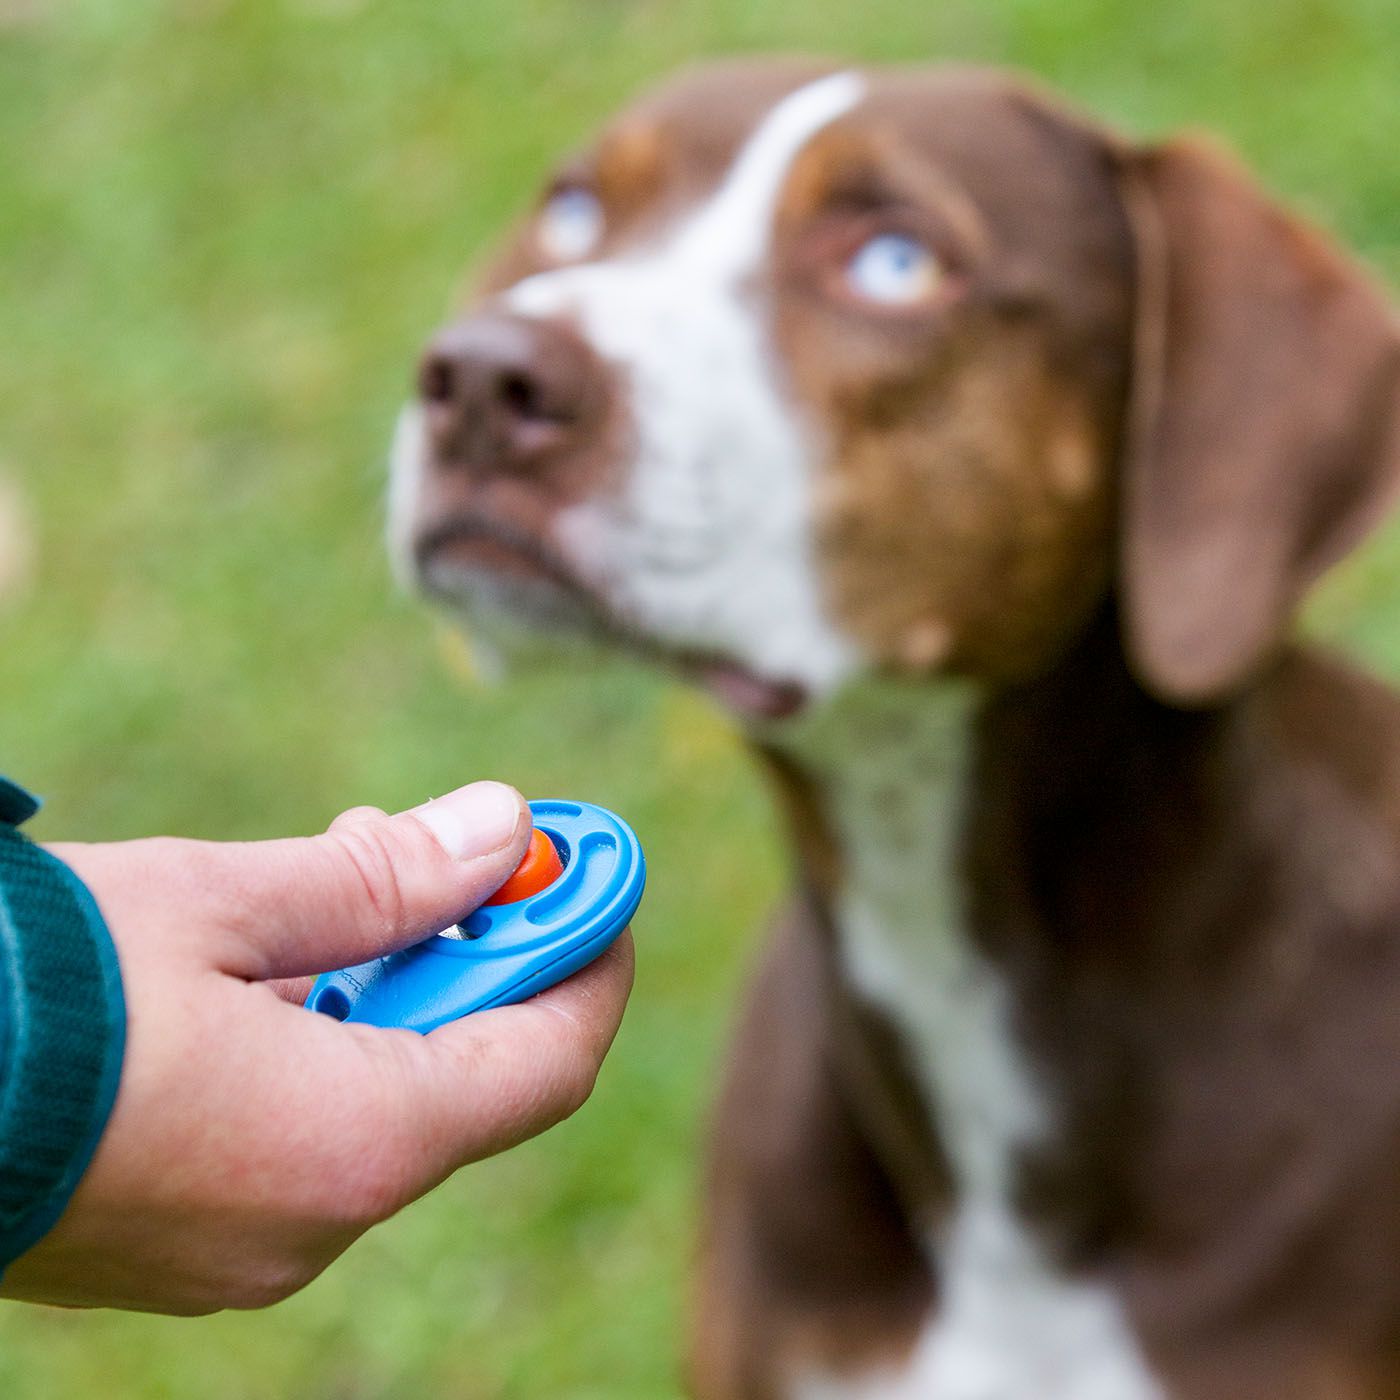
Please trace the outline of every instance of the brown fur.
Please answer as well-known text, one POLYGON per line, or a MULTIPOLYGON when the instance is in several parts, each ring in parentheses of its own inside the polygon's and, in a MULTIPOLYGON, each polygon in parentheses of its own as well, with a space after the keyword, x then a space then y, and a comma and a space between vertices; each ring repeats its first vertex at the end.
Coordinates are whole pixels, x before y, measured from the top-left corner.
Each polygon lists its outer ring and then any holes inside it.
MULTIPOLYGON (((1334 663, 1289 652, 1231 706, 1194 714, 1168 708, 1142 692, 1125 667, 1110 610, 1047 677, 1002 692, 982 713, 964 859, 974 930, 1016 991, 1023 1032, 1060 1093, 1067 1126, 1054 1155, 1024 1164, 1023 1198, 1071 1272, 1088 1267, 1117 1281, 1150 1357, 1176 1400, 1388 1400, 1400 1391, 1400 1196, 1400 1092, 1393 1075, 1400 1039, 1400 718, 1390 692, 1334 663)), ((860 1309, 871 1288, 860 1270, 885 1254, 886 1211, 900 1209, 913 1237, 946 1195, 942 1165, 887 1030, 831 978, 810 991, 808 963, 830 944, 820 900, 777 938, 738 1041, 717 1124, 708 1251, 695 1353, 709 1360, 704 1397, 764 1396, 797 1355, 864 1370, 912 1338, 908 1314, 892 1306, 878 1327, 860 1309), (835 1199, 826 1139, 838 1106, 876 1151, 881 1183, 848 1166, 835 1199), (795 1082, 787 1056, 827 1067, 825 1124, 778 1104, 795 1082), (777 1232, 771 1267, 748 1251, 759 1217, 777 1232), (767 1348, 768 1370, 735 1372, 741 1345, 767 1348), (799 1334, 788 1308, 821 1332, 822 1347, 782 1341, 799 1334), (821 1308, 805 1302, 809 1268, 825 1281, 821 1308), (839 1261, 807 1258, 840 1235, 839 1261), (855 1210, 870 1212, 860 1231, 840 1221, 855 1210), (758 1316, 735 1340, 723 1328, 758 1316), (783 989, 780 968, 808 990, 783 989), (784 1277, 797 1260, 804 1286, 784 1277)), ((877 1296, 912 1297, 934 1285, 919 1254, 894 1274, 886 1257, 877 1296)))
POLYGON ((1236 165, 1202 143, 1176 142, 1124 157, 1124 188, 1139 247, 1136 423, 1124 489, 1123 570, 1130 649, 1146 681, 1165 696, 1191 703, 1216 695, 1249 673, 1277 642, 1304 588, 1375 523, 1400 477, 1400 338, 1395 317, 1378 288, 1325 237, 1267 200, 1236 165))
MULTIPOLYGON (((932 1279, 907 1226, 908 1213, 871 1141, 868 1116, 879 1101, 863 1094, 856 1066, 832 1055, 831 1020, 842 1000, 829 942, 814 906, 795 909, 774 937, 735 1042, 730 1081, 717 1107, 716 1130, 721 1139, 712 1171, 690 1370, 696 1394, 776 1400, 793 1364, 841 1370, 855 1362, 896 1362, 916 1334, 932 1300, 932 1279)), ((874 1083, 901 1082, 877 1070, 874 1083)))
POLYGON ((832 239, 838 218, 854 224, 853 243, 871 219, 860 190, 898 199, 904 222, 928 234, 945 262, 946 292, 934 314, 887 324, 843 305, 809 280, 792 280, 779 307, 778 338, 803 403, 815 405, 831 432, 830 466, 818 490, 818 532, 833 609, 876 656, 915 672, 945 669, 997 683, 1036 673, 1061 649, 1101 593, 1108 571, 1116 455, 1128 365, 1123 352, 1131 322, 1131 244, 1104 138, 1059 110, 983 74, 955 74, 938 83, 897 80, 876 93, 857 116, 814 139, 794 172, 786 202, 798 206, 777 224, 779 264, 803 266, 797 233, 804 206, 835 208, 808 238, 832 239))

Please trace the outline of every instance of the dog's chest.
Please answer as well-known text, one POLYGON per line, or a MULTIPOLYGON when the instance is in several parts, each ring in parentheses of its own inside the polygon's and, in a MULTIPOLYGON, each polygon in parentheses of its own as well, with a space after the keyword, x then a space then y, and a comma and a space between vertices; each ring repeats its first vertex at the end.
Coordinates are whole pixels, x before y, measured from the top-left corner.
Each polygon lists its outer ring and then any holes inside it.
POLYGON ((854 988, 895 1020, 953 1172, 959 1196, 980 1202, 1007 1196, 1014 1152, 1046 1130, 1047 1106, 1012 1035, 1006 987, 966 936, 957 851, 967 777, 971 699, 965 693, 949 693, 914 710, 910 697, 872 697, 849 719, 849 734, 826 750, 826 793, 845 872, 835 910, 843 966, 854 988))
POLYGON ((905 1371, 842 1389, 815 1382, 808 1394, 979 1400, 1145 1400, 1158 1395, 1113 1294, 1098 1282, 1062 1276, 1014 1205, 1018 1156, 1055 1133, 1054 1098, 1016 1036, 1008 984, 968 937, 957 855, 970 761, 972 695, 952 688, 932 695, 924 688, 870 686, 844 700, 798 735, 798 756, 816 776, 841 855, 842 879, 834 910, 841 966, 853 989, 879 1009, 895 1027, 953 1177, 953 1207, 926 1242, 939 1279, 939 1305, 905 1371))

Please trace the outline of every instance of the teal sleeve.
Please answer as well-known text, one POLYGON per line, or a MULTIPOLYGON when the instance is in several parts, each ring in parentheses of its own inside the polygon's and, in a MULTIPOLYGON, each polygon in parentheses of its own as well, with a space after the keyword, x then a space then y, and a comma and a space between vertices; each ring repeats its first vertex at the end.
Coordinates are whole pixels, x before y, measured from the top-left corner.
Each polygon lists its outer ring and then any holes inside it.
POLYGON ((17 827, 37 809, 37 802, 17 786, 0 777, 0 1271, 41 1238, 58 1220, 92 1157, 115 1100, 125 1041, 125 1009, 116 954, 104 921, 90 893, 68 867, 23 836, 17 827))

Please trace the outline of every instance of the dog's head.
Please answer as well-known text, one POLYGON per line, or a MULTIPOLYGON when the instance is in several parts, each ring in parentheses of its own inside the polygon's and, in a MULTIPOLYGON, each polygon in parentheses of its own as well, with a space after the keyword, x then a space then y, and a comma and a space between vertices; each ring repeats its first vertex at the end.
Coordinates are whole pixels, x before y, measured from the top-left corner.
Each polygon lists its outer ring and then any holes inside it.
POLYGON ((396 442, 390 533, 424 587, 492 620, 619 638, 693 672, 745 712, 779 715, 869 669, 966 675, 994 686, 1035 674, 1062 650, 1111 588, 1119 591, 1129 656, 1145 684, 1174 701, 1202 703, 1238 684, 1271 651, 1304 587, 1376 518, 1400 469, 1400 335, 1380 293, 1326 241, 1272 204, 1225 158, 1196 142, 1137 149, 1006 76, 963 70, 860 72, 769 61, 709 68, 680 77, 629 109, 560 172, 484 279, 474 308, 430 344, 396 442))

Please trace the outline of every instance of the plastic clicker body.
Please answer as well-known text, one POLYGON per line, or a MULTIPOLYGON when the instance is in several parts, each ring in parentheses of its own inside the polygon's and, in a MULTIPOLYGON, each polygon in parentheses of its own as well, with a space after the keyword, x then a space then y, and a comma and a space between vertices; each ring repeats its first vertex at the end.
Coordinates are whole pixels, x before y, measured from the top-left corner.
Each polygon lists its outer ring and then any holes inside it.
POLYGON ((536 828, 552 841, 564 869, 547 887, 514 902, 482 905, 448 934, 434 936, 406 950, 319 977, 307 999, 307 1008, 342 1020, 426 1032, 474 1011, 523 1001, 575 972, 601 954, 631 921, 642 896, 647 871, 642 849, 632 829, 614 813, 589 803, 542 799, 529 804, 536 828))

